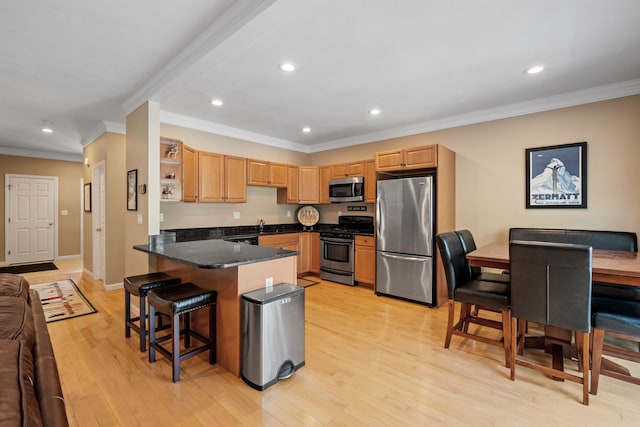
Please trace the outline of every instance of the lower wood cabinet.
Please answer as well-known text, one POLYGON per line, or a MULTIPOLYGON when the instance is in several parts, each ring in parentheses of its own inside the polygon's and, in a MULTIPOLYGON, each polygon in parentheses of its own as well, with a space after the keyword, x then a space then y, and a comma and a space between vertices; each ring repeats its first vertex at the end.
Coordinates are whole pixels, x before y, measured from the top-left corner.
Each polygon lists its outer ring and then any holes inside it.
POLYGON ((357 236, 355 238, 355 272, 354 279, 360 284, 370 285, 372 288, 375 284, 376 273, 375 266, 376 255, 375 246, 375 237, 371 236, 357 236))
POLYGON ((259 237, 259 245, 295 251, 300 252, 297 260, 298 274, 312 272, 319 273, 320 269, 320 234, 317 232, 301 232, 299 233, 292 233, 269 235, 259 237))
POLYGON ((319 274, 320 272, 321 247, 320 240, 320 232, 310 232, 311 246, 311 262, 310 271, 319 274))

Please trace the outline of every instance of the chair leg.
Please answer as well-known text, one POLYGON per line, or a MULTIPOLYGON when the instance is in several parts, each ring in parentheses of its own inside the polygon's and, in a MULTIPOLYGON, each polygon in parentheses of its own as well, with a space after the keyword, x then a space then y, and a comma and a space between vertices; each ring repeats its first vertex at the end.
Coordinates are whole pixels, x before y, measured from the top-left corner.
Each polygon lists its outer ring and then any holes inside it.
POLYGON ((581 332, 577 334, 580 336, 579 340, 582 343, 581 348, 581 353, 580 357, 583 374, 582 385, 583 383, 583 404, 588 406, 589 402, 589 333, 581 332))
POLYGON ((185 331, 186 331, 184 339, 185 341, 185 348, 187 348, 191 347, 191 337, 189 332, 191 331, 191 322, 190 313, 188 312, 184 315, 185 331))
MULTIPOLYGON (((149 355, 148 359, 151 363, 155 362, 155 350, 154 345, 156 341, 155 336, 155 322, 150 322, 149 335, 149 355)), ((152 304, 149 307, 149 314, 150 318, 155 318, 155 309, 152 304)))
POLYGON ((449 348, 452 336, 452 332, 454 319, 455 303, 453 299, 448 299, 448 319, 446 335, 445 341, 444 348, 449 348))
POLYGON ((515 379, 515 368, 516 364, 515 360, 515 356, 518 350, 518 337, 519 333, 518 320, 517 318, 512 316, 511 319, 511 328, 512 332, 511 337, 511 350, 509 354, 510 360, 509 366, 510 368, 510 378, 513 382, 515 379))
POLYGON ((124 300, 125 308, 124 306, 125 312, 125 337, 127 338, 131 336, 131 329, 129 325, 131 321, 130 302, 131 296, 129 291, 125 288, 125 296, 124 300))
POLYGON ((210 342, 209 357, 209 364, 216 364, 216 350, 217 352, 216 345, 216 305, 209 305, 209 338, 210 342))
MULTIPOLYGON (((172 376, 173 382, 179 382, 180 360, 180 314, 174 314, 172 318, 172 376)), ((188 331, 186 335, 188 336, 188 331)))
MULTIPOLYGON (((146 349, 147 330, 146 301, 146 296, 141 293, 139 298, 139 302, 140 308, 139 307, 140 317, 139 323, 140 325, 140 351, 145 353, 146 349)), ((149 323, 153 323, 153 317, 150 317, 149 323)))
POLYGON ((510 364, 511 342, 511 336, 512 332, 511 323, 511 316, 509 310, 501 310, 502 317, 503 337, 504 348, 505 356, 505 366, 510 368, 510 364))
POLYGON ((604 329, 592 328, 592 362, 591 385, 591 394, 597 395, 598 385, 602 362, 602 354, 604 335, 604 329))
POLYGON ((472 310, 472 306, 469 304, 465 303, 461 303, 460 317, 460 321, 462 326, 462 330, 466 333, 468 332, 469 324, 468 318, 471 314, 472 310))

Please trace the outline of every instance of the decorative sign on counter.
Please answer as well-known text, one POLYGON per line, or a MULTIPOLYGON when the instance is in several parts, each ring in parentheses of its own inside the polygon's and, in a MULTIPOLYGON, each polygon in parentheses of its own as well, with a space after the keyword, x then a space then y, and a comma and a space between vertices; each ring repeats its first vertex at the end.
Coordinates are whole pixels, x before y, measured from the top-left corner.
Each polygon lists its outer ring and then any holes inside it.
POLYGON ((315 207, 311 206, 305 206, 300 208, 297 214, 298 221, 305 227, 311 227, 318 223, 319 219, 319 212, 315 207))

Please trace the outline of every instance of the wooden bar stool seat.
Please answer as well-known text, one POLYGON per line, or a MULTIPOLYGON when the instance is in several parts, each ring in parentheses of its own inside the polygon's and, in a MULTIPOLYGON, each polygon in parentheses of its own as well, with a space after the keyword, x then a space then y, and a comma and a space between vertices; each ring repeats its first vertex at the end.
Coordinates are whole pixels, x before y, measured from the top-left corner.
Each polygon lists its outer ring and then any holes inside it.
MULTIPOLYGON (((146 349, 147 330, 146 299, 149 291, 160 287, 173 285, 181 283, 181 279, 170 276, 162 272, 155 272, 151 273, 127 277, 124 279, 125 297, 125 337, 131 337, 131 328, 140 335, 140 351, 145 353, 146 349), (139 296, 139 317, 131 317, 131 295, 139 296)), ((148 317, 152 319, 151 324, 155 323, 155 317, 148 317)))
POLYGON ((155 351, 159 352, 172 361, 172 376, 173 382, 179 382, 180 362, 202 352, 209 350, 209 363, 213 365, 216 361, 216 321, 215 308, 217 295, 215 291, 203 289, 192 283, 184 283, 184 284, 158 288, 148 292, 148 299, 151 318, 157 313, 161 313, 171 317, 171 334, 158 338, 156 334, 156 329, 153 323, 150 328, 149 339, 149 362, 155 362, 155 351), (205 337, 191 329, 190 313, 209 306, 209 338, 205 337), (192 337, 203 343, 201 346, 188 350, 191 346, 192 337), (170 339, 172 340, 171 351, 162 346, 161 343, 170 339), (184 336, 184 344, 185 352, 180 352, 180 336, 184 336), (185 327, 181 332, 180 328, 180 317, 183 313, 185 327))

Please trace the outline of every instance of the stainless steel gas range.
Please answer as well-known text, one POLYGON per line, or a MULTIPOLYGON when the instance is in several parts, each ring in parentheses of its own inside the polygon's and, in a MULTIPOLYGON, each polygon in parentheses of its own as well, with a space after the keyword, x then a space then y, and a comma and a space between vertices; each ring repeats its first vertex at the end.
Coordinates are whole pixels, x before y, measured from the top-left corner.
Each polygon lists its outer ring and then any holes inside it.
POLYGON ((354 236, 357 234, 374 234, 374 219, 370 216, 349 216, 345 215, 338 218, 339 222, 336 227, 320 231, 321 252, 320 267, 320 278, 344 284, 351 286, 355 286, 354 275, 354 236))

